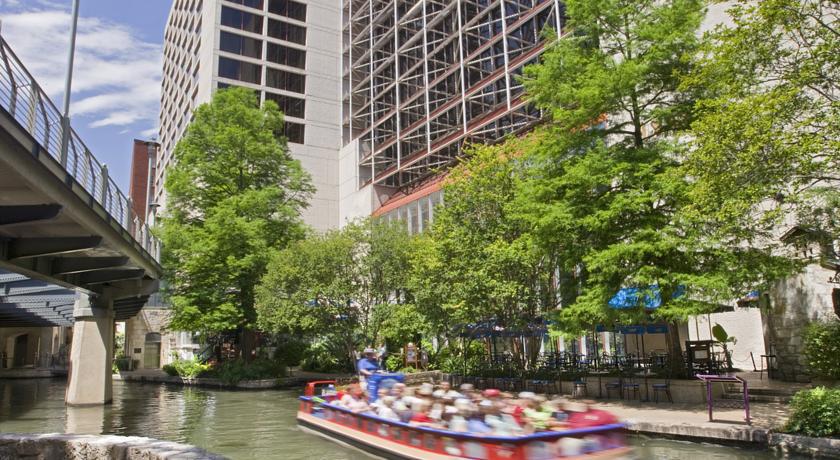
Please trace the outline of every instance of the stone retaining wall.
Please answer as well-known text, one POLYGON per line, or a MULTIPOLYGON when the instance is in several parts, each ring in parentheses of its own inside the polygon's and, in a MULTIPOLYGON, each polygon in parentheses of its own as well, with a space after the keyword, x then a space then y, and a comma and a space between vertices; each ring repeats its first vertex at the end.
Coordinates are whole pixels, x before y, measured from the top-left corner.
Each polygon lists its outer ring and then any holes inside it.
POLYGON ((23 458, 35 458, 42 460, 108 459, 113 460, 176 460, 199 459, 222 460, 226 458, 191 445, 157 440, 152 438, 105 435, 101 436, 57 434, 0 434, 0 459, 23 458))

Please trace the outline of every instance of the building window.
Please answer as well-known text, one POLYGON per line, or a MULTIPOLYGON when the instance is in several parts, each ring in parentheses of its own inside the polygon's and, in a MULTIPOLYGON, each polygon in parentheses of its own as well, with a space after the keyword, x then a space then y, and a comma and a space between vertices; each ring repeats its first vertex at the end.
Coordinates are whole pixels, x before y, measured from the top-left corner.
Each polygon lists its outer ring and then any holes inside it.
POLYGON ((292 143, 303 144, 304 142, 304 130, 305 126, 303 124, 291 122, 285 122, 284 130, 283 134, 287 137, 288 142, 292 143))
POLYGON ((276 69, 268 68, 266 74, 266 86, 278 89, 301 93, 305 93, 305 76, 303 75, 276 69))
POLYGON ((261 67, 257 65, 219 56, 219 69, 218 73, 220 77, 228 78, 251 83, 260 84, 260 79, 261 67))
POLYGON ((221 24, 225 26, 236 28, 241 30, 260 34, 262 33, 263 17, 224 6, 223 5, 221 15, 221 24))
POLYGON ((304 27, 272 19, 268 19, 268 36, 273 38, 303 45, 306 45, 306 28, 304 27))
POLYGON ((306 52, 302 50, 297 49, 269 42, 267 46, 267 60, 274 63, 303 69, 305 68, 306 52))
POLYGON ((220 50, 254 58, 262 58, 262 41, 223 31, 220 34, 220 50))
POLYGON ((283 113, 288 116, 300 118, 304 118, 305 110, 305 100, 289 96, 266 92, 265 95, 265 100, 270 100, 275 102, 283 113))
POLYGON ((269 0, 269 4, 268 9, 270 13, 284 16, 301 21, 306 21, 306 5, 297 1, 289 0, 269 0))
POLYGON ((263 0, 227 0, 227 1, 245 6, 252 8, 261 10, 263 7, 263 0))

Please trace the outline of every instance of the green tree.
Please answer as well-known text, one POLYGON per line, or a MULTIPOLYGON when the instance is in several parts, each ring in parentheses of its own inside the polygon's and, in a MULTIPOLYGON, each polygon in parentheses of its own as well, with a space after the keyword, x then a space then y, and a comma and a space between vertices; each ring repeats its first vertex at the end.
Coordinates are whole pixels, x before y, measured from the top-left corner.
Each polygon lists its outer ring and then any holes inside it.
POLYGON ((410 256, 413 245, 403 223, 388 223, 374 219, 351 223, 341 229, 315 235, 293 244, 274 255, 257 290, 257 307, 260 327, 268 331, 297 333, 312 337, 329 336, 340 342, 349 360, 359 346, 373 345, 379 337, 383 321, 390 316, 388 311, 410 300, 406 289, 410 256))
POLYGON ((305 230, 300 214, 313 190, 308 176, 290 155, 284 139, 276 134, 283 125, 282 115, 272 101, 260 107, 256 94, 248 90, 236 88, 216 92, 212 101, 197 108, 192 122, 174 150, 172 164, 166 174, 167 211, 160 225, 168 293, 174 314, 170 323, 173 328, 207 333, 236 330, 243 332, 243 352, 249 352, 251 331, 255 325, 254 288, 262 275, 272 252, 303 236, 305 230))
POLYGON ((748 237, 770 239, 777 225, 796 221, 814 230, 813 235, 827 235, 829 240, 840 238, 840 192, 840 61, 840 7, 836 1, 810 0, 768 0, 757 2, 738 0, 728 11, 734 22, 718 26, 712 33, 696 68, 684 82, 684 87, 702 91, 703 98, 697 106, 698 117, 692 126, 693 146, 687 165, 690 173, 697 181, 693 198, 697 212, 713 217, 719 222, 721 234, 730 236, 735 244, 748 237))
MULTIPOLYGON (((559 295, 563 304, 556 317, 560 331, 581 333, 599 323, 663 320, 671 322, 670 345, 672 356, 679 357, 680 346, 674 323, 692 314, 710 312, 718 301, 734 299, 775 275, 776 263, 766 252, 748 247, 723 247, 707 237, 706 222, 681 213, 688 203, 691 184, 680 164, 686 149, 678 135, 690 126, 696 93, 680 88, 682 76, 688 74, 700 44, 697 31, 705 12, 700 0, 677 0, 668 2, 617 0, 571 0, 566 2, 570 33, 549 47, 541 64, 527 68, 524 83, 532 101, 551 115, 548 125, 532 136, 540 140, 526 155, 534 169, 518 192, 519 212, 533 226, 535 239, 546 252, 554 255, 563 274, 559 295), (642 294, 623 309, 612 308, 607 304, 619 290, 628 286, 640 289, 642 294), (659 297, 662 306, 652 311, 645 307, 645 297, 659 297)), ((682 369, 676 358, 673 369, 682 369)))
MULTIPOLYGON (((435 220, 430 230, 420 243, 413 264, 412 289, 419 309, 427 318, 432 328, 442 337, 453 338, 455 325, 480 321, 492 321, 500 326, 514 329, 526 327, 556 306, 552 281, 553 261, 537 248, 530 236, 528 223, 514 217, 514 194, 526 168, 519 156, 524 142, 512 141, 500 146, 475 146, 470 149, 465 160, 450 172, 443 187, 446 203, 435 210, 435 220)), ((514 356, 524 363, 537 358, 534 353, 527 357, 520 341, 514 341, 514 356)), ((535 353, 539 348, 538 343, 528 348, 535 353)))

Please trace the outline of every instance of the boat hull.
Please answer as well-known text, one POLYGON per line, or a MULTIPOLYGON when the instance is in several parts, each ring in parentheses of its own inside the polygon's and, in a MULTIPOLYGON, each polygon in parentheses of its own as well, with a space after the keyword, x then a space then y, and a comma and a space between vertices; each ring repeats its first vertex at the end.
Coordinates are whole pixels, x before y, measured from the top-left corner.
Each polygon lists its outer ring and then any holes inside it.
MULTIPOLYGON (((469 457, 431 452, 410 446, 345 426, 341 424, 302 411, 297 413, 297 421, 300 427, 327 439, 362 451, 374 457, 391 460, 435 460, 472 459, 477 457, 469 457)), ((634 458, 631 447, 618 447, 609 450, 576 457, 561 457, 565 459, 583 459, 592 460, 625 459, 634 458)), ((512 458, 532 458, 514 456, 512 458)))

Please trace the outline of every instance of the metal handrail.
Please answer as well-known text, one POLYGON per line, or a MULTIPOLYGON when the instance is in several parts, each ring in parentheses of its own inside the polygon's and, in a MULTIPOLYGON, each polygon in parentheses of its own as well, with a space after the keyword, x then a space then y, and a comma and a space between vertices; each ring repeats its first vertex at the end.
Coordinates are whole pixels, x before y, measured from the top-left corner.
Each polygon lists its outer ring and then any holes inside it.
POLYGON ((6 41, 0 35, 0 106, 28 132, 48 155, 60 163, 66 172, 105 209, 111 219, 117 222, 154 260, 159 261, 160 243, 151 233, 148 227, 134 211, 131 201, 109 176, 107 167, 96 159, 77 133, 69 125, 67 154, 62 156, 63 118, 60 112, 23 64, 6 41))

